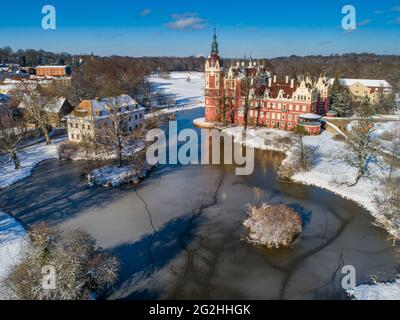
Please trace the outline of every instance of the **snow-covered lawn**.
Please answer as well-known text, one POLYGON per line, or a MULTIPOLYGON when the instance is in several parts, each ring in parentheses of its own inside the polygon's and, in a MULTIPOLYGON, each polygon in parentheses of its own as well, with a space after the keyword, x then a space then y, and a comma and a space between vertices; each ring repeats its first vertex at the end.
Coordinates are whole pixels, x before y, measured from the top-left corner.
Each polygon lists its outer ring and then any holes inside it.
POLYGON ((154 74, 150 77, 148 79, 153 85, 156 90, 162 90, 165 94, 174 96, 177 106, 169 109, 166 109, 162 112, 173 112, 179 110, 184 110, 201 107, 204 107, 204 73, 196 72, 171 72, 168 78, 161 78, 159 74, 154 74), (186 80, 190 77, 190 81, 186 80))
POLYGON ((290 136, 290 132, 286 131, 273 129, 269 128, 251 128, 246 132, 246 136, 243 142, 243 127, 239 126, 235 126, 223 130, 223 132, 229 135, 233 136, 234 142, 246 145, 253 148, 272 151, 287 152, 289 148, 288 144, 282 142, 282 139, 290 136))
POLYGON ((2 281, 9 271, 9 268, 19 260, 21 253, 26 241, 26 233, 23 227, 14 219, 10 217, 4 213, 0 211, 0 299, 4 299, 6 298, 4 290, 1 285, 2 281))
POLYGON ((379 283, 371 285, 360 285, 355 288, 351 290, 347 290, 348 295, 353 299, 362 300, 400 300, 400 280, 397 280, 391 283, 379 283))
POLYGON ((21 170, 14 170, 14 164, 10 157, 6 155, 0 157, 0 189, 4 188, 13 184, 31 175, 32 171, 37 164, 45 160, 54 158, 58 158, 57 148, 60 143, 65 140, 65 137, 59 137, 52 140, 52 144, 46 145, 44 142, 27 147, 19 150, 18 154, 21 164, 21 170))

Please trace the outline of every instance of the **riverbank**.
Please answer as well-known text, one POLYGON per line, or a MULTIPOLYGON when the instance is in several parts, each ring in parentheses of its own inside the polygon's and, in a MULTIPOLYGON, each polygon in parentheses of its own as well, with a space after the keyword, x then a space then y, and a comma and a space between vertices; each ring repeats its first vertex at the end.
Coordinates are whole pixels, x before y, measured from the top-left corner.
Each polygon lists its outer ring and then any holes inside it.
MULTIPOLYGON (((318 136, 307 136, 303 138, 306 145, 316 149, 316 158, 311 169, 308 171, 297 172, 290 178, 293 182, 320 187, 336 194, 344 198, 354 201, 361 206, 369 211, 377 220, 381 220, 385 219, 379 211, 374 199, 374 195, 379 195, 381 187, 380 179, 387 175, 386 170, 377 164, 372 164, 372 174, 371 179, 362 178, 356 186, 350 187, 339 184, 345 181, 351 181, 357 171, 343 162, 340 158, 345 146, 343 141, 337 141, 326 131, 318 136)), ((227 134, 233 136, 235 142, 259 149, 282 152, 287 156, 281 165, 288 165, 292 160, 293 150, 289 143, 278 143, 279 141, 284 142, 284 137, 289 138, 291 133, 279 130, 266 128, 254 128, 253 135, 248 132, 246 137, 243 141, 243 127, 238 126, 222 130, 227 134)), ((392 229, 390 228, 386 230, 395 238, 400 238, 398 229, 392 229)))
POLYGON ((45 160, 58 158, 58 147, 62 142, 66 140, 66 136, 56 138, 52 139, 52 143, 48 145, 44 142, 31 145, 20 150, 18 152, 19 159, 22 167, 18 170, 15 170, 14 164, 8 155, 1 156, 0 159, 1 164, 0 173, 0 189, 7 187, 30 176, 36 165, 45 160))
POLYGON ((21 255, 23 249, 26 244, 26 232, 23 226, 13 218, 3 212, 0 211, 0 299, 6 299, 7 297, 5 290, 2 286, 2 282, 4 278, 9 272, 9 268, 13 266, 19 259, 21 255))

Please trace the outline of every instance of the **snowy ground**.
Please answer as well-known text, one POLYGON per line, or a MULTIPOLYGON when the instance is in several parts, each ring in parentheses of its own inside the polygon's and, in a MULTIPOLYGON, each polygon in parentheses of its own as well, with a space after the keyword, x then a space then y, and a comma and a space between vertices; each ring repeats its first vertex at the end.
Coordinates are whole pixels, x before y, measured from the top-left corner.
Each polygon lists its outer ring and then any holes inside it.
POLYGON ((0 189, 4 188, 13 184, 31 175, 32 171, 37 164, 45 160, 54 158, 58 158, 57 148, 60 143, 65 140, 65 137, 59 137, 52 140, 52 144, 46 145, 44 142, 27 147, 19 151, 18 153, 21 164, 21 170, 15 170, 13 161, 11 160, 9 156, 0 156, 0 189))
POLYGON ((4 213, 0 211, 0 299, 5 299, 6 297, 4 292, 4 288, 2 288, 2 281, 7 274, 11 266, 18 261, 19 258, 26 241, 26 233, 23 227, 15 220, 4 213))
POLYGON ((179 110, 184 110, 201 107, 204 107, 204 74, 199 72, 171 72, 168 78, 162 78, 159 74, 155 74, 148 78, 148 79, 152 84, 155 90, 162 90, 166 95, 171 95, 175 98, 177 106, 173 108, 165 109, 162 112, 173 112, 179 110), (186 80, 190 77, 190 81, 186 80))
POLYGON ((107 166, 96 169, 91 172, 88 177, 89 183, 91 185, 99 185, 107 187, 113 187, 118 186, 125 183, 133 182, 137 182, 141 179, 146 176, 147 172, 151 169, 151 165, 147 165, 139 170, 133 165, 129 165, 118 168, 117 166, 107 166))
POLYGON ((358 285, 355 289, 346 291, 351 298, 359 300, 400 300, 400 280, 397 280, 391 283, 379 283, 372 285, 358 285))

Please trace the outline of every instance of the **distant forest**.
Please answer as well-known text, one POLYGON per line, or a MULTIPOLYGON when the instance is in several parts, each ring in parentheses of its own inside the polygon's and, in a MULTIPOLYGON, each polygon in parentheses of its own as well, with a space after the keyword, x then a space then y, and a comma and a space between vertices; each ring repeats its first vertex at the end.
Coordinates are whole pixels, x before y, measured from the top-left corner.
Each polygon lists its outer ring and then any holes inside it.
MULTIPOLYGON (((294 76, 308 74, 314 77, 324 73, 329 77, 377 79, 386 79, 399 93, 400 89, 400 56, 390 55, 380 55, 365 53, 358 54, 350 53, 350 54, 323 56, 307 56, 303 57, 297 56, 281 57, 270 59, 257 59, 265 63, 272 72, 282 77, 286 75, 294 76)), ((115 56, 103 57, 93 57, 94 59, 107 61, 111 60, 128 61, 136 64, 143 70, 149 73, 158 71, 162 72, 175 71, 204 71, 205 57, 119 57, 115 56)), ((67 53, 54 53, 41 50, 31 50, 33 49, 13 51, 8 47, 0 48, 0 63, 18 63, 23 66, 34 66, 44 64, 67 64, 76 67, 79 63, 80 56, 67 53)), ((235 59, 224 59, 226 68, 237 61, 235 59)), ((91 55, 84 55, 82 60, 92 59, 91 55)))

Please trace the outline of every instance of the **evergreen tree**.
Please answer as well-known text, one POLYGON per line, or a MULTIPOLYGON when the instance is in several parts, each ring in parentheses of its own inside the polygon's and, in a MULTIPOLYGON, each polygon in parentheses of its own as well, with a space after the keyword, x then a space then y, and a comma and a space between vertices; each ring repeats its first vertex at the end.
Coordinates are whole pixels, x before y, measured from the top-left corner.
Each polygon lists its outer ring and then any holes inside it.
POLYGON ((341 117, 347 117, 351 115, 352 114, 351 99, 350 95, 347 90, 342 90, 332 94, 332 100, 330 108, 331 110, 336 111, 338 116, 341 117))
POLYGON ((342 87, 340 83, 338 73, 335 78, 331 89, 332 95, 336 95, 335 94, 340 92, 342 91, 342 87))

